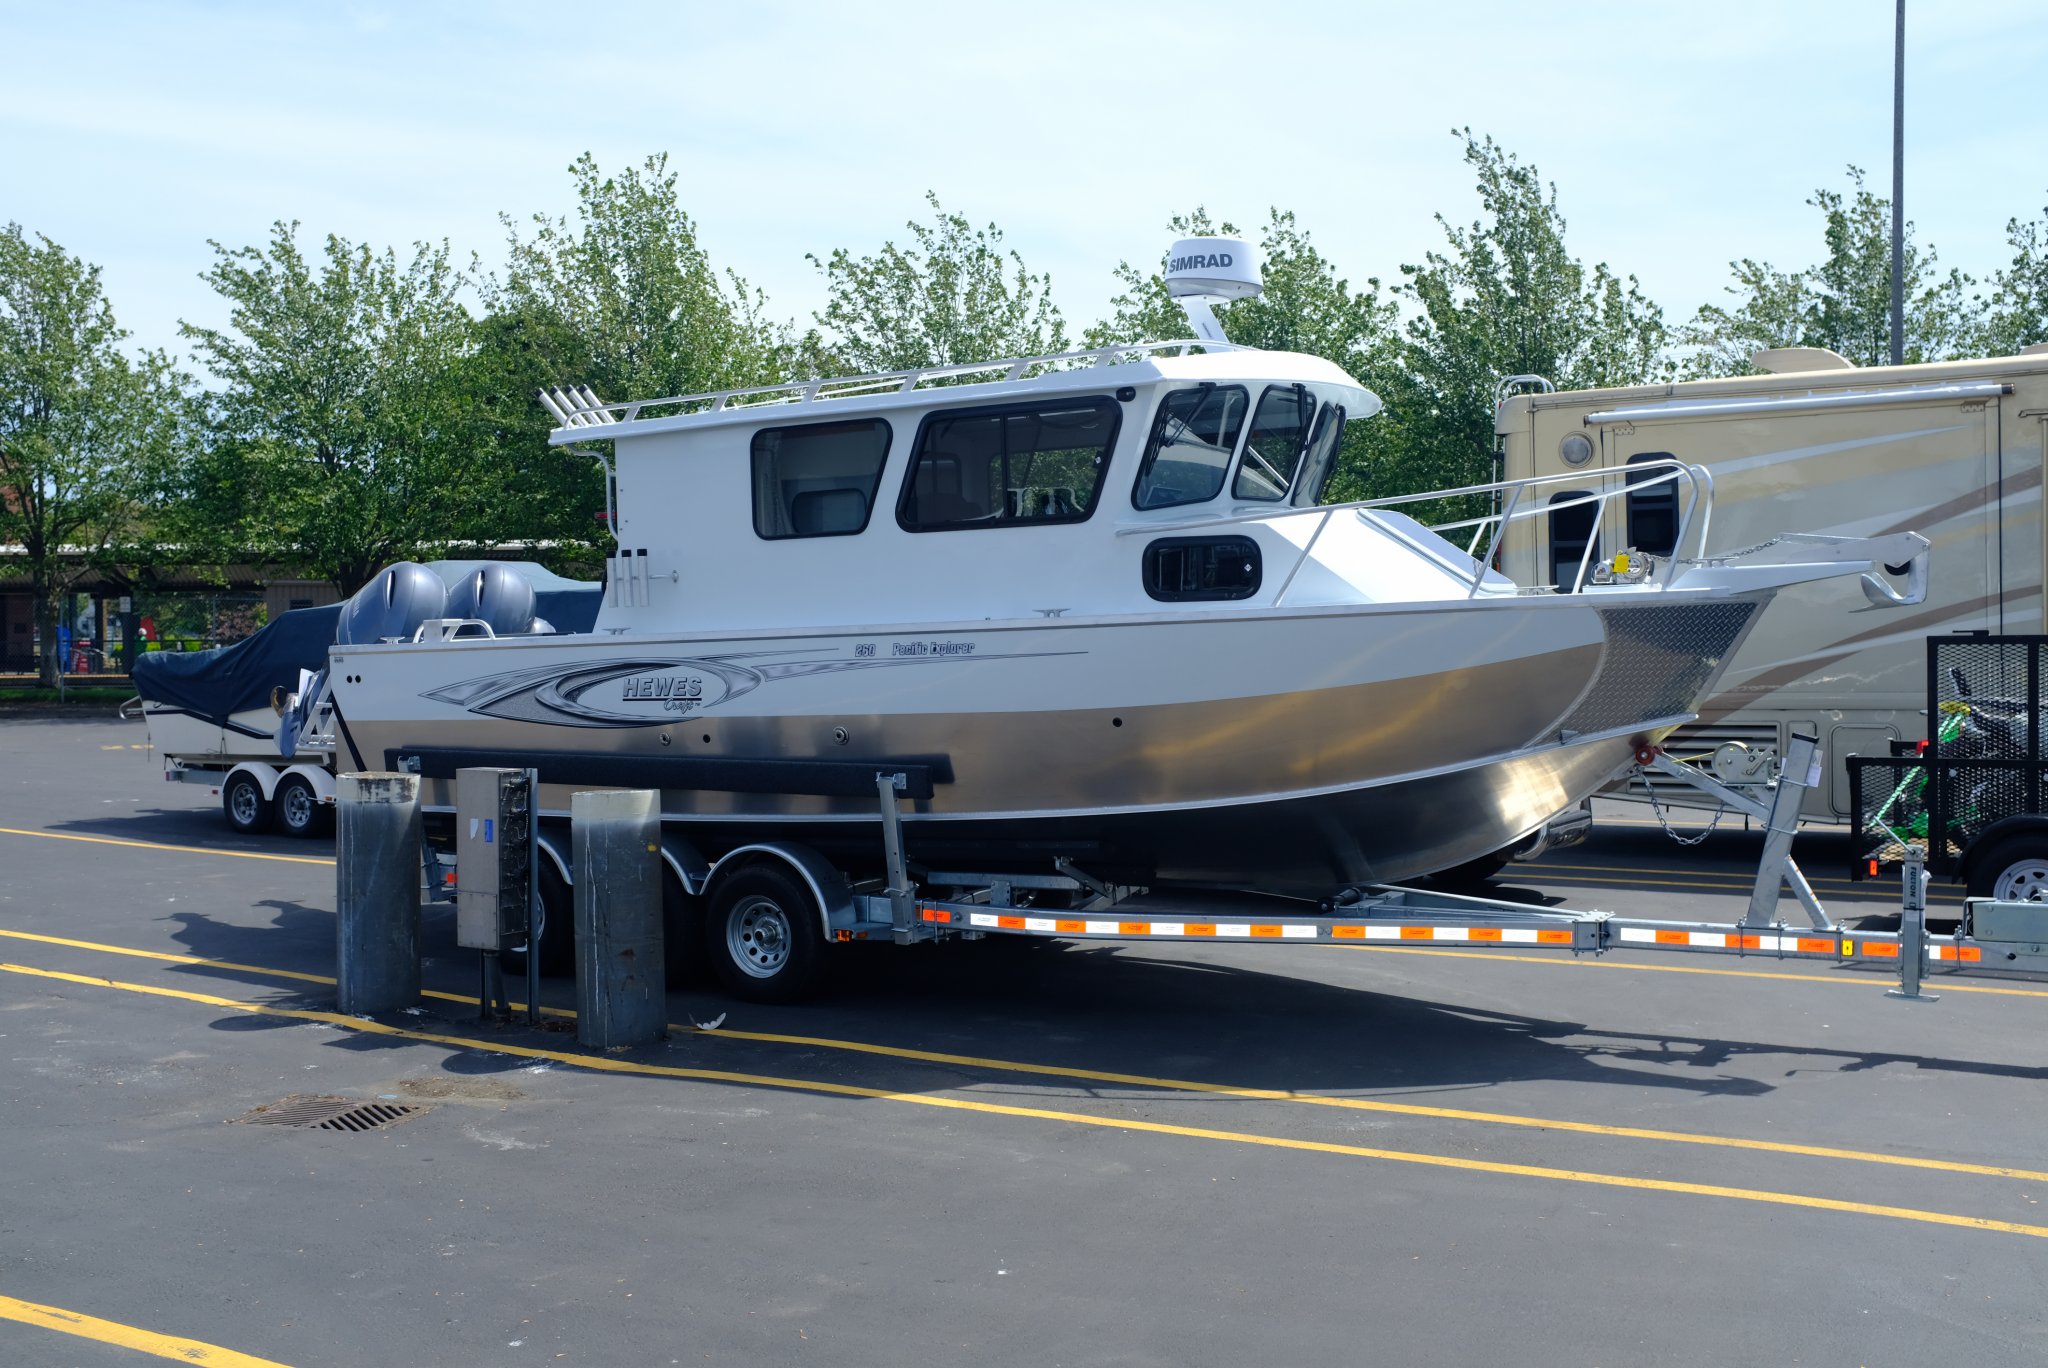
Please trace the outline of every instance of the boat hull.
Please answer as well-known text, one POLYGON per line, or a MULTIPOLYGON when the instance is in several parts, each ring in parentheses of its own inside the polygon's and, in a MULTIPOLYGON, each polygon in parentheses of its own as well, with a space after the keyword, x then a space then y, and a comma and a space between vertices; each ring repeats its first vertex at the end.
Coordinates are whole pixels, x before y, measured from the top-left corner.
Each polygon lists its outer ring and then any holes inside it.
POLYGON ((1682 722, 1754 619, 1759 599, 1672 595, 1652 606, 1571 600, 1049 624, 962 624, 912 635, 896 627, 798 637, 743 633, 711 639, 572 638, 337 649, 333 665, 348 768, 420 768, 430 808, 452 805, 452 770, 464 763, 538 767, 544 811, 564 812, 576 787, 659 787, 664 815, 709 856, 768 835, 806 842, 857 868, 879 857, 873 773, 909 764, 934 781, 904 805, 911 857, 936 867, 1046 869, 1057 855, 1116 881, 1200 882, 1304 892, 1427 873, 1500 849, 1601 785, 1642 745, 1682 722), (805 761, 830 782, 799 774, 775 765, 805 761))

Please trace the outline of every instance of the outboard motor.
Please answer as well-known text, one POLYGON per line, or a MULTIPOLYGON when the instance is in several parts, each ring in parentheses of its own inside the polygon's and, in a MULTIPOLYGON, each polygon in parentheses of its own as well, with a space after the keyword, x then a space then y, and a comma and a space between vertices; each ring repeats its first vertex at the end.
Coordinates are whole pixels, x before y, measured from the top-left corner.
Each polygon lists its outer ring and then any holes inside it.
POLYGON ((390 640, 410 640, 422 622, 447 616, 448 592, 440 576, 423 564, 401 561, 381 571, 348 601, 337 624, 336 645, 365 645, 390 640))
POLYGON ((450 587, 445 612, 446 617, 478 620, 488 625, 495 636, 524 635, 535 631, 536 595, 531 583, 513 567, 499 563, 489 563, 467 573, 450 587))

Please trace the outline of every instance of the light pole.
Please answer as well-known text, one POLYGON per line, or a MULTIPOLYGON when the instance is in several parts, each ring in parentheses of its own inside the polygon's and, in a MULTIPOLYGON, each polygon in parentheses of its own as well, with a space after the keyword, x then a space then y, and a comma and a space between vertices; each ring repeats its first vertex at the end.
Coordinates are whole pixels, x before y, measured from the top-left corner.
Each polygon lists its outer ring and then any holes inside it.
POLYGON ((1904 115, 1905 0, 1897 0, 1895 38, 1893 171, 1892 193, 1890 358, 1893 365, 1904 364, 1903 195, 1903 137, 1904 115))

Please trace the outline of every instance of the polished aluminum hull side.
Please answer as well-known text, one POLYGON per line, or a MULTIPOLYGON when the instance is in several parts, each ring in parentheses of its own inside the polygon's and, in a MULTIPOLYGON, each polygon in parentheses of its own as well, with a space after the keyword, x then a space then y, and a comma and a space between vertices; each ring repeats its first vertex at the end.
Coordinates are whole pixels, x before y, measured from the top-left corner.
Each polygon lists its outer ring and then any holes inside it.
MULTIPOLYGON (((355 647, 333 658, 346 768, 382 768, 433 753, 541 769, 544 808, 560 812, 611 756, 681 773, 694 758, 829 761, 852 767, 929 761, 943 779, 903 814, 911 855, 930 864, 1047 868, 1061 854, 1116 880, 1205 882, 1306 891, 1428 873, 1499 849, 1595 789, 1628 763, 1633 748, 1683 722, 1755 619, 1762 597, 1676 593, 1604 603, 1589 597, 1058 623, 958 624, 916 633, 892 627, 809 635, 733 634, 710 639, 601 637, 355 647)), ((765 834, 807 841, 854 865, 879 854, 873 796, 697 788, 661 781, 663 814, 709 856, 765 834)), ((425 801, 448 806, 453 784, 431 778, 425 801)))

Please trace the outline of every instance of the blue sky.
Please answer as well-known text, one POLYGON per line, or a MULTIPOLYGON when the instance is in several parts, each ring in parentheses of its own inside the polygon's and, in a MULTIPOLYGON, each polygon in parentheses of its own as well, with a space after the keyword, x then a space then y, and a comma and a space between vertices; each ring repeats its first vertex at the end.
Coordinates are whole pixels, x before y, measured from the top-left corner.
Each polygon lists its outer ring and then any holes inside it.
MULTIPOLYGON (((1243 225, 1288 207, 1348 275, 1389 279, 1442 239, 1432 214, 1470 219, 1476 208, 1451 127, 1489 132, 1557 182, 1575 253, 1637 275, 1675 321, 1718 294, 1736 255, 1801 266, 1819 255, 1817 218, 1802 200, 1856 162, 1889 191, 1892 0, 1582 4, 1115 5, 137 4, 0 0, 0 213, 102 265, 118 315, 142 343, 177 347, 177 320, 218 323, 224 315, 198 276, 211 259, 205 242, 259 243, 275 218, 377 244, 443 239, 494 264, 504 242, 497 215, 569 210, 568 161, 587 148, 611 168, 666 150, 713 259, 767 290, 776 313, 807 323, 822 294, 805 252, 873 248, 921 211, 927 188, 975 220, 998 222, 1077 325, 1100 315, 1119 259, 1148 260, 1165 245, 1165 219, 1198 203, 1243 225)), ((2004 223, 2048 204, 2048 105, 2037 93, 2048 59, 2048 7, 2035 0, 1909 0, 1907 209, 1945 263, 1982 275, 2005 262, 2004 223)))

